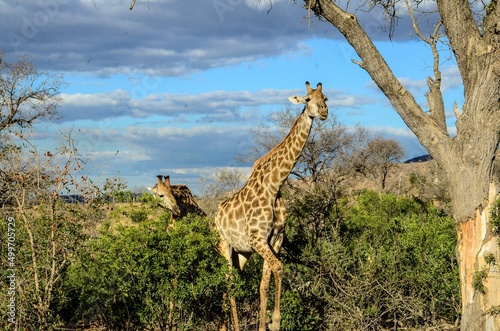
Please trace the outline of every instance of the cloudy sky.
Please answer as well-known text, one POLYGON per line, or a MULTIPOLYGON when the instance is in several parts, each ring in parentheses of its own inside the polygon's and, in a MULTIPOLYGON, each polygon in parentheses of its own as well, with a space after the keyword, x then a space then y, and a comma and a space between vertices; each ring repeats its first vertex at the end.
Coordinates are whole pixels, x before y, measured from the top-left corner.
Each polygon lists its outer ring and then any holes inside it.
MULTIPOLYGON (((250 129, 269 121, 269 115, 288 106, 288 95, 305 94, 305 80, 314 86, 320 81, 329 100, 329 108, 343 124, 350 127, 359 124, 378 134, 399 140, 405 147, 408 159, 426 153, 366 73, 351 61, 358 57, 332 25, 309 17, 300 0, 296 5, 287 0, 261 0, 138 0, 133 10, 129 10, 130 0, 66 0, 24 1, 0 0, 1 21, 0 48, 12 62, 24 54, 30 54, 38 69, 61 73, 68 84, 62 92, 62 102, 59 108, 60 119, 37 125, 37 144, 42 149, 50 149, 59 144, 58 131, 72 130, 83 157, 89 160, 87 171, 101 182, 107 177, 120 176, 133 188, 153 186, 157 174, 170 175, 173 183, 186 183, 197 193, 201 193, 199 176, 208 177, 218 168, 252 166, 235 162, 235 157, 253 143, 250 129)), ((399 79, 425 108, 426 77, 432 74, 432 60, 429 48, 415 37, 409 17, 401 10, 394 36, 389 40, 388 25, 380 11, 368 11, 352 6, 348 8, 354 10, 399 79)), ((442 47, 442 69, 446 108, 451 115, 453 101, 463 102, 462 86, 458 70, 447 49, 442 47)), ((420 17, 423 22, 429 22, 427 29, 432 29, 432 18, 420 17)), ((449 125, 453 134, 454 120, 450 114, 449 125)))

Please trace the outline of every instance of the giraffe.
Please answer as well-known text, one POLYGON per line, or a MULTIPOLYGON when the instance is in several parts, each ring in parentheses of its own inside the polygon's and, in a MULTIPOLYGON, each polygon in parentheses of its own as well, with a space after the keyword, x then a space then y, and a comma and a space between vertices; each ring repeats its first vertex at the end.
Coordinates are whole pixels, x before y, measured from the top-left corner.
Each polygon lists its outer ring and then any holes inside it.
MULTIPOLYGON (((190 190, 185 184, 171 185, 170 182, 170 176, 157 175, 158 181, 153 188, 148 188, 154 195, 160 197, 162 201, 161 205, 165 208, 171 210, 171 217, 168 229, 173 229, 175 225, 175 219, 179 219, 191 214, 206 216, 206 213, 199 207, 190 190)), ((174 310, 174 301, 169 299, 169 306, 168 321, 172 322, 172 314, 174 310)))
POLYGON ((191 213, 197 215, 206 216, 205 212, 199 207, 190 190, 185 184, 171 185, 170 182, 170 177, 157 175, 158 181, 151 190, 154 196, 159 196, 162 200, 161 205, 172 212, 172 218, 182 218, 191 213))
MULTIPOLYGON (((215 218, 215 222, 221 237, 220 252, 227 260, 229 265, 241 271, 247 261, 255 251, 264 259, 260 290, 260 310, 259 331, 266 331, 266 310, 269 293, 269 287, 272 273, 275 283, 275 301, 272 322, 269 326, 269 330, 276 331, 280 329, 281 316, 280 311, 280 301, 283 272, 283 263, 276 257, 282 243, 286 217, 286 209, 280 193, 280 189, 300 156, 311 130, 314 117, 318 117, 322 120, 327 119, 328 109, 326 102, 327 98, 322 92, 322 84, 318 83, 316 89, 311 88, 310 84, 306 81, 307 95, 303 97, 297 96, 288 97, 293 104, 305 104, 304 109, 283 141, 254 163, 251 174, 245 186, 230 198, 219 205, 215 218)), ((229 296, 233 323, 234 331, 240 331, 235 299, 229 296)), ((221 329, 226 329, 224 324, 221 329)))

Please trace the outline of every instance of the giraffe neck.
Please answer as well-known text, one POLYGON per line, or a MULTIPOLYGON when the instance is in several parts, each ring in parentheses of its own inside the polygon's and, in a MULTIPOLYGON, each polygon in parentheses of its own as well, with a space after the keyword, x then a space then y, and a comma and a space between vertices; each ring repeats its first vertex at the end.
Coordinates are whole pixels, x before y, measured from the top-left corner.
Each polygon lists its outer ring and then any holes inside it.
POLYGON ((312 126, 313 120, 304 110, 295 122, 290 131, 283 141, 265 155, 255 162, 252 173, 248 182, 254 188, 263 188, 272 195, 276 195, 293 168, 301 153, 309 136, 312 126))

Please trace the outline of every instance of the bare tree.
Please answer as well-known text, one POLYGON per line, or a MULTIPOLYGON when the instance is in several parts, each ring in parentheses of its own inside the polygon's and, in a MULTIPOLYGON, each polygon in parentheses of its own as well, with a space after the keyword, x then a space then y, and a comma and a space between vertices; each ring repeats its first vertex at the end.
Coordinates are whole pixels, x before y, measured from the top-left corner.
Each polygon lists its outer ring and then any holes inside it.
POLYGON ((354 169, 365 176, 371 176, 380 180, 381 190, 385 189, 387 177, 390 171, 395 168, 404 156, 405 152, 400 143, 393 139, 388 139, 381 137, 376 137, 376 138, 369 140, 366 146, 353 156, 354 169))
POLYGON ((430 47, 430 55, 433 59, 433 76, 427 79, 429 89, 426 94, 428 110, 422 109, 413 96, 396 77, 358 20, 357 16, 332 0, 305 0, 304 8, 329 22, 341 32, 360 57, 352 61, 368 73, 421 143, 442 168, 450 187, 453 216, 459 226, 458 254, 462 295, 461 330, 500 330, 500 315, 495 313, 499 311, 500 305, 498 266, 498 262, 494 262, 495 268, 485 261, 485 254, 500 257, 498 240, 489 229, 489 208, 499 192, 493 174, 493 163, 500 139, 500 6, 497 1, 437 0, 433 2, 439 18, 434 30, 429 36, 424 35, 414 14, 424 2, 417 0, 370 0, 365 2, 372 8, 382 7, 389 18, 392 32, 398 11, 406 9, 413 20, 413 24, 418 36, 430 47), (442 79, 437 45, 441 37, 445 37, 457 64, 463 81, 465 101, 461 108, 455 107, 457 134, 453 137, 448 134, 445 119, 445 109, 441 88, 442 79), (475 290, 474 276, 483 270, 487 272, 482 280, 485 290, 480 293, 475 290))
POLYGON ((241 170, 236 168, 223 168, 221 169, 217 169, 210 178, 200 177, 200 181, 203 187, 204 191, 203 195, 199 203, 202 208, 210 218, 213 218, 220 202, 227 198, 226 194, 234 192, 239 188, 246 177, 245 173, 241 170))
MULTIPOLYGON (((61 75, 38 71, 28 56, 23 56, 16 62, 11 63, 5 60, 5 55, 0 49, 0 160, 14 160, 21 152, 21 147, 17 144, 21 141, 24 145, 32 147, 30 141, 24 138, 23 129, 30 129, 35 121, 41 118, 49 119, 56 116, 56 108, 60 101, 59 93, 65 83, 61 75)), ((36 179, 25 171, 21 164, 14 170, 10 171, 1 170, 2 179, 0 183, 0 204, 4 205, 12 202, 12 196, 7 193, 7 184, 21 180, 36 179)))
MULTIPOLYGON (((38 72, 33 64, 26 57, 13 64, 6 63, 0 56, 0 190, 1 218, 13 220, 14 235, 9 242, 9 251, 14 258, 6 264, 3 254, 1 264, 9 265, 15 280, 16 307, 15 329, 25 329, 34 328, 45 331, 57 322, 52 313, 56 288, 62 274, 85 237, 84 230, 92 213, 88 205, 72 206, 61 199, 60 195, 71 193, 85 195, 89 198, 98 195, 89 178, 78 173, 84 164, 79 155, 77 146, 70 132, 64 134, 59 132, 61 145, 49 150, 39 150, 32 141, 34 122, 43 117, 50 118, 55 116, 56 106, 60 100, 58 93, 64 82, 59 75, 38 72)), ((6 305, 7 296, 2 296, 2 305, 6 305)))
POLYGON ((78 173, 83 165, 71 134, 61 134, 62 144, 50 151, 40 151, 29 141, 30 133, 23 132, 17 136, 17 143, 23 148, 19 148, 14 144, 7 144, 0 160, 0 180, 2 191, 2 204, 1 217, 14 219, 16 237, 11 247, 16 257, 13 270, 16 281, 16 328, 21 329, 35 327, 41 330, 48 329, 57 322, 53 317, 52 312, 57 286, 62 274, 71 261, 79 245, 83 243, 89 230, 94 226, 98 213, 93 204, 70 204, 60 197, 65 194, 80 194, 89 200, 98 194, 90 179, 78 173))
MULTIPOLYGON (((358 126, 351 130, 338 122, 334 114, 330 114, 329 120, 322 122, 316 122, 302 153, 291 174, 297 179, 315 184, 322 180, 328 181, 331 185, 335 181, 337 186, 348 178, 352 178, 355 172, 380 179, 381 189, 385 189, 386 180, 389 173, 397 164, 404 155, 404 150, 397 141, 380 137, 372 138, 370 132, 365 128, 358 126)), ((254 144, 246 154, 237 155, 237 162, 253 162, 275 146, 286 135, 288 128, 292 126, 300 110, 288 107, 281 111, 274 112, 270 117, 270 124, 262 124, 252 130, 254 144)))
POLYGON ((0 132, 9 127, 17 126, 22 128, 31 127, 34 121, 40 118, 52 118, 56 116, 56 108, 60 100, 59 94, 65 83, 61 75, 37 70, 35 66, 31 61, 29 56, 24 56, 14 63, 6 62, 4 53, 0 50, 0 132))

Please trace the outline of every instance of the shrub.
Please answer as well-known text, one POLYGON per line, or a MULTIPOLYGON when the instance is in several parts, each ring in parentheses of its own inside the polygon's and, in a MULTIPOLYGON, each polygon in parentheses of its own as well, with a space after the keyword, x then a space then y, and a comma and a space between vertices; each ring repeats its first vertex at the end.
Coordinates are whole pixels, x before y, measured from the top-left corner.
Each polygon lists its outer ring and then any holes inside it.
POLYGON ((491 208, 490 215, 492 227, 492 231, 493 235, 498 236, 500 235, 500 199, 497 199, 493 204, 491 208))
POLYGON ((141 209, 137 210, 131 210, 129 213, 130 219, 131 217, 132 222, 136 223, 140 223, 145 221, 146 220, 148 215, 146 211, 147 210, 141 209))
MULTIPOLYGON (((316 220, 299 218, 295 215, 302 215, 302 209, 307 207, 298 202, 291 211, 288 235, 291 241, 286 247, 301 246, 292 257, 286 253, 288 278, 293 277, 287 290, 299 292, 299 297, 308 298, 305 309, 309 314, 294 314, 304 322, 310 319, 309 326, 315 325, 315 330, 379 330, 398 327, 413 328, 436 325, 441 320, 453 323, 460 313, 460 304, 458 268, 454 252, 456 241, 454 221, 429 204, 425 204, 411 199, 363 191, 356 199, 352 207, 343 207, 343 212, 329 215, 337 215, 336 219, 329 217, 321 221, 325 229, 312 239, 307 230, 316 220)), ((284 317, 284 325, 291 323, 284 317)), ((292 326, 284 330, 294 330, 292 326)))
POLYGON ((125 227, 113 232, 104 229, 100 238, 88 242, 87 246, 79 252, 79 261, 70 266, 65 282, 69 299, 61 310, 67 322, 90 324, 100 324, 108 329, 171 329, 186 330, 199 329, 201 325, 207 330, 222 317, 221 302, 225 283, 224 262, 214 248, 218 238, 209 227, 207 219, 195 215, 176 221, 175 228, 167 231, 167 217, 162 217, 158 220, 144 222, 135 227, 125 227))

